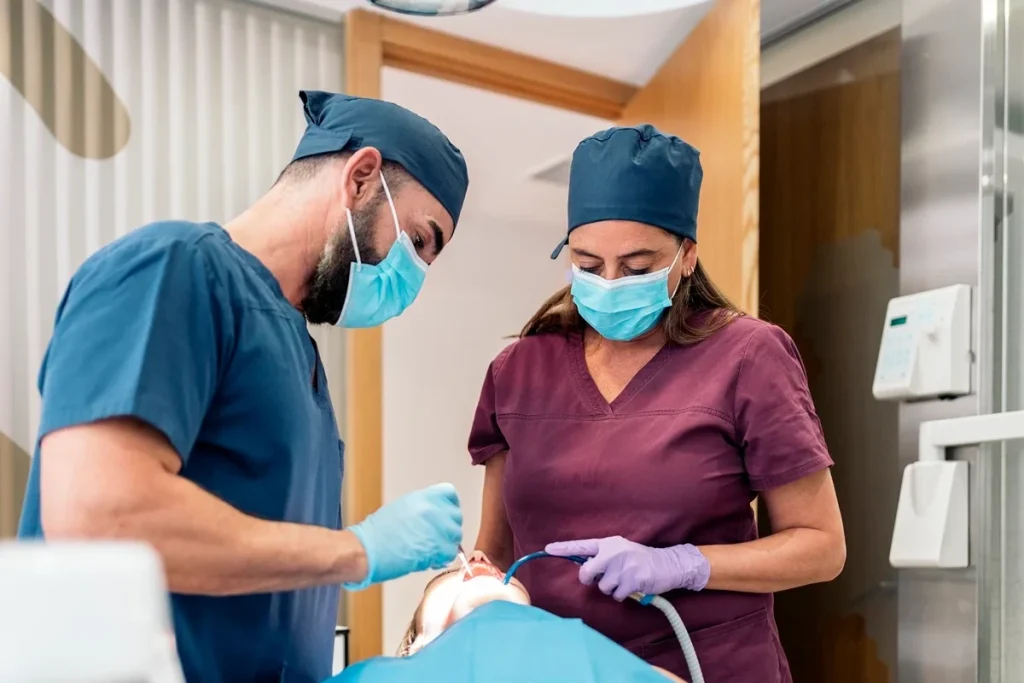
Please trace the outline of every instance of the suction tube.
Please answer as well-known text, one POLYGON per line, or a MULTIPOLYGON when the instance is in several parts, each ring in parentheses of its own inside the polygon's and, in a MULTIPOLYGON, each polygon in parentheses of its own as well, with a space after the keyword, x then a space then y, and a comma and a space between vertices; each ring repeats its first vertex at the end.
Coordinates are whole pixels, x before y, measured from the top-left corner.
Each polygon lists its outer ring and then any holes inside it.
MULTIPOLYGON (((634 593, 630 597, 643 605, 649 605, 658 609, 666 616, 681 647, 691 678, 691 683, 705 683, 696 653, 689 635, 681 618, 672 604, 660 595, 647 595, 639 593, 634 593)), ((551 557, 568 560, 580 565, 586 562, 586 558, 575 556, 564 557, 551 555, 543 551, 539 551, 527 555, 519 559, 512 564, 505 576, 504 584, 508 584, 522 565, 536 559, 551 557)))

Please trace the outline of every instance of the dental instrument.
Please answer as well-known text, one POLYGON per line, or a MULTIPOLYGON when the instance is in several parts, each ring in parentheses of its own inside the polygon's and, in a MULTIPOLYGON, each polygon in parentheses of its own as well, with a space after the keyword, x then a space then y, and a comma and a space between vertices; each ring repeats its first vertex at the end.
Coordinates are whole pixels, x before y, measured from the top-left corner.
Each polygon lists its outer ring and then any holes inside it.
POLYGON ((461 562, 464 570, 466 574, 471 574, 471 568, 466 554, 460 543, 457 547, 457 557, 461 562))
MULTIPOLYGON (((657 608, 666 616, 680 645, 693 683, 705 683, 697 656, 690 637, 680 616, 672 604, 660 595, 633 593, 630 597, 642 605, 649 605, 657 608)), ((582 566, 588 559, 578 556, 564 557, 552 555, 544 551, 538 551, 521 557, 512 564, 507 572, 503 581, 505 585, 509 583, 518 569, 525 563, 541 558, 556 557, 570 561, 582 566)))
POLYGON ((459 544, 457 547, 457 557, 460 561, 462 566, 462 573, 459 587, 453 599, 453 606, 458 603, 464 589, 467 581, 473 576, 473 572, 463 547, 459 544))

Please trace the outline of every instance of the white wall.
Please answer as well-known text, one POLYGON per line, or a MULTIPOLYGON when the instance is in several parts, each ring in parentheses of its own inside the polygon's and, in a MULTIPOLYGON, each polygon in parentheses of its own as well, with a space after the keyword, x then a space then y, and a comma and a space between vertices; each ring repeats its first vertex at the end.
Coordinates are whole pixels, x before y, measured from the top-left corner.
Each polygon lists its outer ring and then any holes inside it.
MULTIPOLYGON (((568 157, 581 139, 610 125, 607 121, 389 68, 382 73, 383 96, 415 111, 442 129, 465 154, 470 176, 469 194, 454 239, 428 273, 423 293, 407 313, 385 326, 383 347, 384 501, 388 501, 412 490, 444 480, 456 484, 465 510, 465 547, 470 550, 477 535, 483 470, 470 465, 467 447, 469 429, 487 365, 549 296, 568 282, 567 261, 551 262, 550 253, 565 233, 567 187, 534 179, 535 172, 568 157)), ((426 573, 384 585, 384 652, 394 652, 430 575, 426 573)))
MULTIPOLYGON (((434 482, 451 481, 458 489, 465 512, 465 547, 472 548, 478 530, 483 468, 471 467, 466 446, 471 422, 487 365, 509 340, 503 338, 516 333, 546 298, 566 283, 565 264, 548 260, 564 221, 559 213, 544 225, 504 223, 483 219, 460 222, 454 241, 430 270, 422 296, 405 315, 386 325, 384 337, 384 495, 385 501, 434 482)), ((384 585, 384 644, 386 654, 395 651, 430 574, 420 574, 384 585)))

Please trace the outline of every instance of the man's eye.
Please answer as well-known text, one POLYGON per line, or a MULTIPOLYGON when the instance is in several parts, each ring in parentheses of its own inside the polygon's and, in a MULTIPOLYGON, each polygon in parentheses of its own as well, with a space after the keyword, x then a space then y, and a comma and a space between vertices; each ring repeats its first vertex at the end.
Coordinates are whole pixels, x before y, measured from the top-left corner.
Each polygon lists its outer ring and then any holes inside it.
POLYGON ((419 235, 414 236, 412 241, 415 248, 418 250, 422 249, 425 245, 424 239, 419 235))

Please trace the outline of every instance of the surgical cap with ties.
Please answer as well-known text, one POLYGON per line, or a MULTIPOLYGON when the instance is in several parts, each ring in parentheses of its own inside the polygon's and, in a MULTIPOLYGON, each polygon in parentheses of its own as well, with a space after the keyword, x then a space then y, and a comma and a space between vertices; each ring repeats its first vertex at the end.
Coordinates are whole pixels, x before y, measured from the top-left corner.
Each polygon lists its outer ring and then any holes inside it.
POLYGON ((599 221, 628 220, 655 226, 680 237, 696 241, 696 224, 700 191, 703 175, 698 150, 678 137, 664 134, 649 123, 630 127, 614 127, 597 133, 580 142, 573 154, 570 170, 567 235, 551 255, 555 259, 568 241, 568 234, 578 227, 599 221))
POLYGON ((368 147, 376 148, 385 160, 399 164, 441 204, 457 225, 468 187, 468 171, 463 155, 439 129, 427 120, 396 104, 379 100, 319 91, 301 91, 300 98, 303 103, 307 127, 294 154, 293 161, 320 154, 359 150, 368 147))

